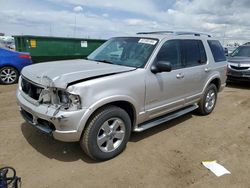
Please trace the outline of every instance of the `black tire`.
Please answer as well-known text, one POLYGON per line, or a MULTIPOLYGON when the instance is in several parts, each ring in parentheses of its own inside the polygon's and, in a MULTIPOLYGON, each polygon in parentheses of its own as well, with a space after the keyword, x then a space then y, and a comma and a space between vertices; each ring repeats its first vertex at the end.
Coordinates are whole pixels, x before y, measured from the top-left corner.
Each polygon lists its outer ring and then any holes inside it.
POLYGON ((4 67, 3 66, 0 70, 0 84, 7 85, 8 85, 12 84, 17 83, 19 77, 19 73, 18 72, 15 68, 8 66, 4 67))
POLYGON ((97 111, 92 117, 86 127, 81 137, 80 144, 82 148, 88 156, 95 160, 101 161, 108 160, 120 154, 125 148, 128 141, 130 137, 131 129, 131 121, 129 116, 126 111, 118 107, 114 106, 107 106, 97 111), (100 137, 105 138, 106 141, 101 145, 101 141, 97 141, 100 137), (110 129, 109 134, 104 130, 107 124, 110 129), (116 138, 117 134, 115 133, 120 133, 120 136, 123 135, 121 140, 116 138), (121 127, 118 129, 111 131, 115 126, 115 124, 121 127), (109 143, 113 144, 113 150, 108 147, 109 143), (113 120, 113 125, 112 123, 113 120), (111 134, 112 131, 112 136, 111 134))
POLYGON ((199 103, 199 109, 198 107, 197 112, 201 115, 207 115, 211 113, 214 109, 216 104, 217 98, 217 88, 214 84, 210 84, 205 90, 205 91, 201 100, 199 103), (213 95, 213 96, 211 95, 212 93, 213 95))

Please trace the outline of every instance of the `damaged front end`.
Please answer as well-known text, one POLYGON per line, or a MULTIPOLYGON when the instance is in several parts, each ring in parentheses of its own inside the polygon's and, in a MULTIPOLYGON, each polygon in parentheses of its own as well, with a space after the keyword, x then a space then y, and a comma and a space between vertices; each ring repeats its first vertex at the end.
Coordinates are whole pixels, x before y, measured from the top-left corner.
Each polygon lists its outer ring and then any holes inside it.
POLYGON ((22 76, 19 82, 19 88, 17 94, 18 103, 20 107, 20 111, 23 117, 28 123, 37 128, 43 132, 53 135, 56 139, 64 141, 77 141, 79 138, 78 129, 78 125, 81 119, 85 109, 82 109, 80 96, 74 93, 74 91, 71 86, 71 93, 66 89, 59 88, 55 88, 52 81, 48 84, 46 86, 35 83, 22 76))
POLYGON ((55 116, 57 114, 59 110, 68 110, 68 111, 81 109, 81 101, 80 96, 72 93, 69 93, 66 89, 56 88, 53 83, 53 81, 46 77, 43 77, 42 80, 43 85, 34 84, 33 82, 23 77, 22 77, 20 83, 21 81, 21 86, 20 90, 22 91, 31 98, 36 105, 45 104, 49 105, 53 105, 56 109, 54 113, 55 116))
POLYGON ((64 110, 77 110, 81 109, 81 100, 79 95, 76 95, 68 92, 64 90, 56 90, 55 93, 56 98, 56 102, 55 105, 58 106, 57 109, 54 114, 55 115, 57 114, 59 110, 63 109, 64 110))

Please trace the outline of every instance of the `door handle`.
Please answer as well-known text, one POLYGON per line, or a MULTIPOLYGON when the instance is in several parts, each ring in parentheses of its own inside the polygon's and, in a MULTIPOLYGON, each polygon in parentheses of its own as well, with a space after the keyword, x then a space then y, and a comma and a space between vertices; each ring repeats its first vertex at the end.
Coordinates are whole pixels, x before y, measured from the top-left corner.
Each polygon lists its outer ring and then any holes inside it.
POLYGON ((184 74, 180 73, 179 72, 176 76, 177 79, 183 79, 184 78, 184 74))
POLYGON ((210 72, 211 69, 209 68, 205 68, 205 72, 210 72))

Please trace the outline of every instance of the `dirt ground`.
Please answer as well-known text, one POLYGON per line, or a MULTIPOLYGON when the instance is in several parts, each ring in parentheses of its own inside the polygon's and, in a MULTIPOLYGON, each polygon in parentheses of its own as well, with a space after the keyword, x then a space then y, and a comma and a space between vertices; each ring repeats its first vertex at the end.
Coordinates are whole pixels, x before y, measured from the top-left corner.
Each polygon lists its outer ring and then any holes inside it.
POLYGON ((153 128, 141 133, 133 133, 125 151, 117 157, 109 161, 97 163, 89 159, 82 151, 78 143, 65 143, 53 140, 52 138, 39 132, 24 122, 19 113, 16 103, 15 95, 16 85, 8 86, 0 86, 0 166, 13 166, 17 171, 17 175, 22 177, 22 187, 26 188, 93 187, 166 187, 174 188, 177 187, 214 187, 250 187, 250 84, 230 84, 223 92, 219 94, 217 106, 211 115, 202 117, 191 113, 160 126, 153 128), (230 171, 232 175, 226 175, 221 177, 217 177, 201 165, 202 160, 216 160, 230 171))

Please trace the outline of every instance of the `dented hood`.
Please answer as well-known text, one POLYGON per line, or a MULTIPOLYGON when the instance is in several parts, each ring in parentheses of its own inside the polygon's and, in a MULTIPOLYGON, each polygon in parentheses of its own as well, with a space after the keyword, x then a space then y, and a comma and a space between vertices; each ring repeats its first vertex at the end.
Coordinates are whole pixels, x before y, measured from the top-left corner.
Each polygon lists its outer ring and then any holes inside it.
POLYGON ((22 75, 26 78, 34 82, 44 86, 51 87, 66 88, 70 84, 77 83, 78 81, 82 81, 101 77, 119 73, 135 70, 136 68, 110 64, 92 61, 86 60, 74 60, 58 61, 43 63, 32 65, 25 67, 22 71, 22 75))

